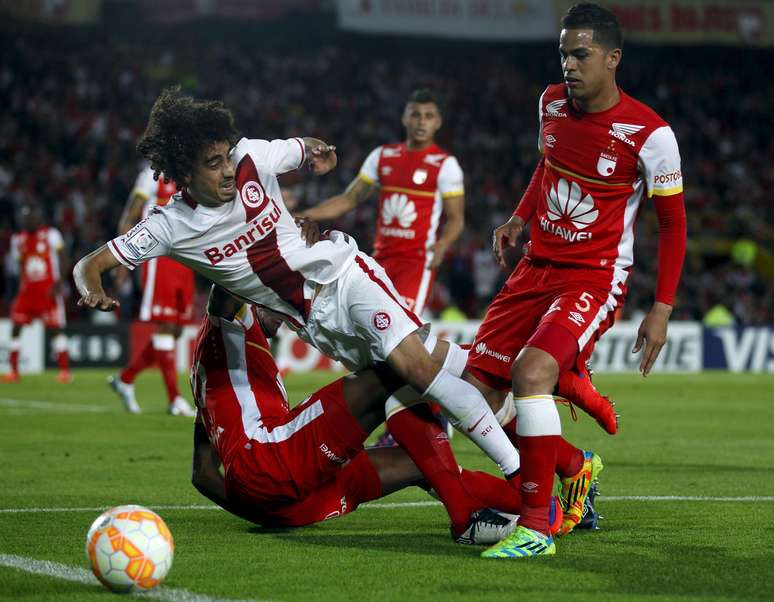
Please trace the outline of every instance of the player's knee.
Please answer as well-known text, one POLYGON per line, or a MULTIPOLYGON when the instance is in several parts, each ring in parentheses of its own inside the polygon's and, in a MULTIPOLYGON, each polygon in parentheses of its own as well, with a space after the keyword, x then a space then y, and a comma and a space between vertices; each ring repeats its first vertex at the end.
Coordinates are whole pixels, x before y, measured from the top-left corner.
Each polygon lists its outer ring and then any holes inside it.
POLYGON ((536 353, 531 353, 527 350, 518 356, 512 367, 512 374, 515 394, 521 396, 531 395, 550 394, 553 390, 559 375, 558 365, 552 357, 544 352, 536 353))

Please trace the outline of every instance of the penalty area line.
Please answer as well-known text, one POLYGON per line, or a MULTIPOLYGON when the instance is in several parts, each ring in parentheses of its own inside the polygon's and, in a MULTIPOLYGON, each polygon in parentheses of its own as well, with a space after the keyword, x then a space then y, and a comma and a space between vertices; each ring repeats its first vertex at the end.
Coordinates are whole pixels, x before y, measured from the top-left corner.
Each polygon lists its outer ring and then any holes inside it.
MULTIPOLYGON (((631 501, 656 502, 671 502, 676 501, 742 503, 769 503, 774 502, 774 496, 671 496, 667 495, 641 496, 608 496, 600 495, 598 499, 601 503, 631 501)), ((111 506, 95 506, 93 507, 58 507, 0 508, 0 514, 53 513, 84 512, 103 512, 111 506)), ((365 509, 387 510, 405 508, 435 507, 442 505, 440 501, 430 500, 426 501, 406 502, 371 502, 363 504, 358 508, 365 509)), ((195 510, 223 510, 218 506, 207 504, 177 505, 146 505, 153 510, 180 510, 184 511, 195 510)))
MULTIPOLYGON (((0 567, 5 567, 33 574, 67 581, 96 586, 102 589, 103 587, 92 573, 88 570, 51 561, 35 559, 21 556, 6 554, 0 554, 0 567)), ((257 602, 259 601, 238 600, 227 598, 215 597, 197 593, 182 589, 160 586, 157 588, 143 592, 136 593, 144 598, 150 598, 172 602, 257 602)))

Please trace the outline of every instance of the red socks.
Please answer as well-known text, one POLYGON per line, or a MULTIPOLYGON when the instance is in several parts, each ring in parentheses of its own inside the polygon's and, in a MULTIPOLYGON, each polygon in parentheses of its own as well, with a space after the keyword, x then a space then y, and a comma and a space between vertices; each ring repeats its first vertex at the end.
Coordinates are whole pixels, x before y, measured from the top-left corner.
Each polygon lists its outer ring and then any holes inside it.
POLYGON ((522 460, 520 475, 521 479, 522 511, 519 525, 547 534, 549 533, 549 506, 552 492, 558 445, 561 439, 560 435, 543 435, 541 436, 523 436, 519 438, 519 448, 522 460))
POLYGON ((13 349, 10 353, 9 361, 12 374, 18 374, 19 354, 20 353, 18 349, 13 349))
POLYGON ((153 345, 153 340, 151 336, 148 340, 141 352, 135 355, 125 369, 120 373, 120 380, 126 384, 131 384, 139 373, 146 368, 153 364, 155 360, 155 351, 153 345))
MULTIPOLYGON (((561 436, 557 447, 556 474, 562 478, 573 476, 579 472, 583 464, 583 451, 569 443, 569 442, 561 436)), ((518 449, 519 444, 516 430, 517 418, 515 418, 502 427, 508 437, 518 449)))
POLYGON ((452 528, 455 533, 461 533, 466 527, 471 513, 482 508, 482 504, 470 494, 463 484, 458 465, 454 456, 446 434, 432 414, 428 404, 421 403, 398 412, 388 418, 387 427, 394 438, 408 454, 423 474, 426 479, 442 500, 452 523, 452 528))
POLYGON ((156 349, 156 359, 162 374, 162 375, 170 404, 179 394, 177 383, 177 376, 175 362, 175 350, 164 350, 156 349))
POLYGON ((461 475, 463 484, 468 492, 481 502, 481 507, 488 507, 512 514, 521 514, 522 506, 520 493, 507 481, 482 471, 471 471, 463 469, 461 475))

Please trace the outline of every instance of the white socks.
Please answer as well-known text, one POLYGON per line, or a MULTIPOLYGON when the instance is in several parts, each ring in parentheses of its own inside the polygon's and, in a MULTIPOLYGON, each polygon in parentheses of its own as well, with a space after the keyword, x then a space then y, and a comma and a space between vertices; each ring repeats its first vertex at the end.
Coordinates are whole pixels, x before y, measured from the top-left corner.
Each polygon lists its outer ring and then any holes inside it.
POLYGON ((175 337, 170 334, 152 334, 152 345, 155 350, 164 351, 171 351, 175 350, 175 337))
POLYGON ((423 395, 431 398, 445 409, 453 425, 472 440, 497 464, 506 477, 514 473, 520 468, 520 461, 518 452, 511 443, 498 423, 491 409, 479 391, 472 385, 453 375, 444 369, 441 369, 423 395))
POLYGON ((554 399, 551 395, 537 395, 525 397, 517 397, 513 399, 518 417, 516 429, 518 436, 542 436, 561 435, 561 423, 554 399))

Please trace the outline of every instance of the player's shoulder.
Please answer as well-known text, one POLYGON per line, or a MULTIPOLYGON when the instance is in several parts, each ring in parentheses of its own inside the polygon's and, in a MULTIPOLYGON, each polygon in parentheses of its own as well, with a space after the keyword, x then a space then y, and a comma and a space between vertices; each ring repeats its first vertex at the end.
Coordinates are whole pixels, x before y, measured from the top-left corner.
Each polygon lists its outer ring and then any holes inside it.
POLYGON ((566 86, 562 83, 557 83, 555 84, 549 84, 540 95, 539 102, 541 109, 546 112, 557 113, 569 101, 566 90, 566 86))
POLYGON ((669 127, 669 125, 654 109, 645 103, 630 96, 622 91, 621 94, 621 103, 616 112, 616 116, 619 120, 624 119, 630 121, 639 125, 644 132, 650 133, 657 129, 665 127, 669 127))
POLYGON ((374 150, 379 152, 381 156, 388 157, 394 157, 399 156, 405 154, 406 146, 404 142, 398 142, 394 143, 390 143, 382 144, 374 150))

